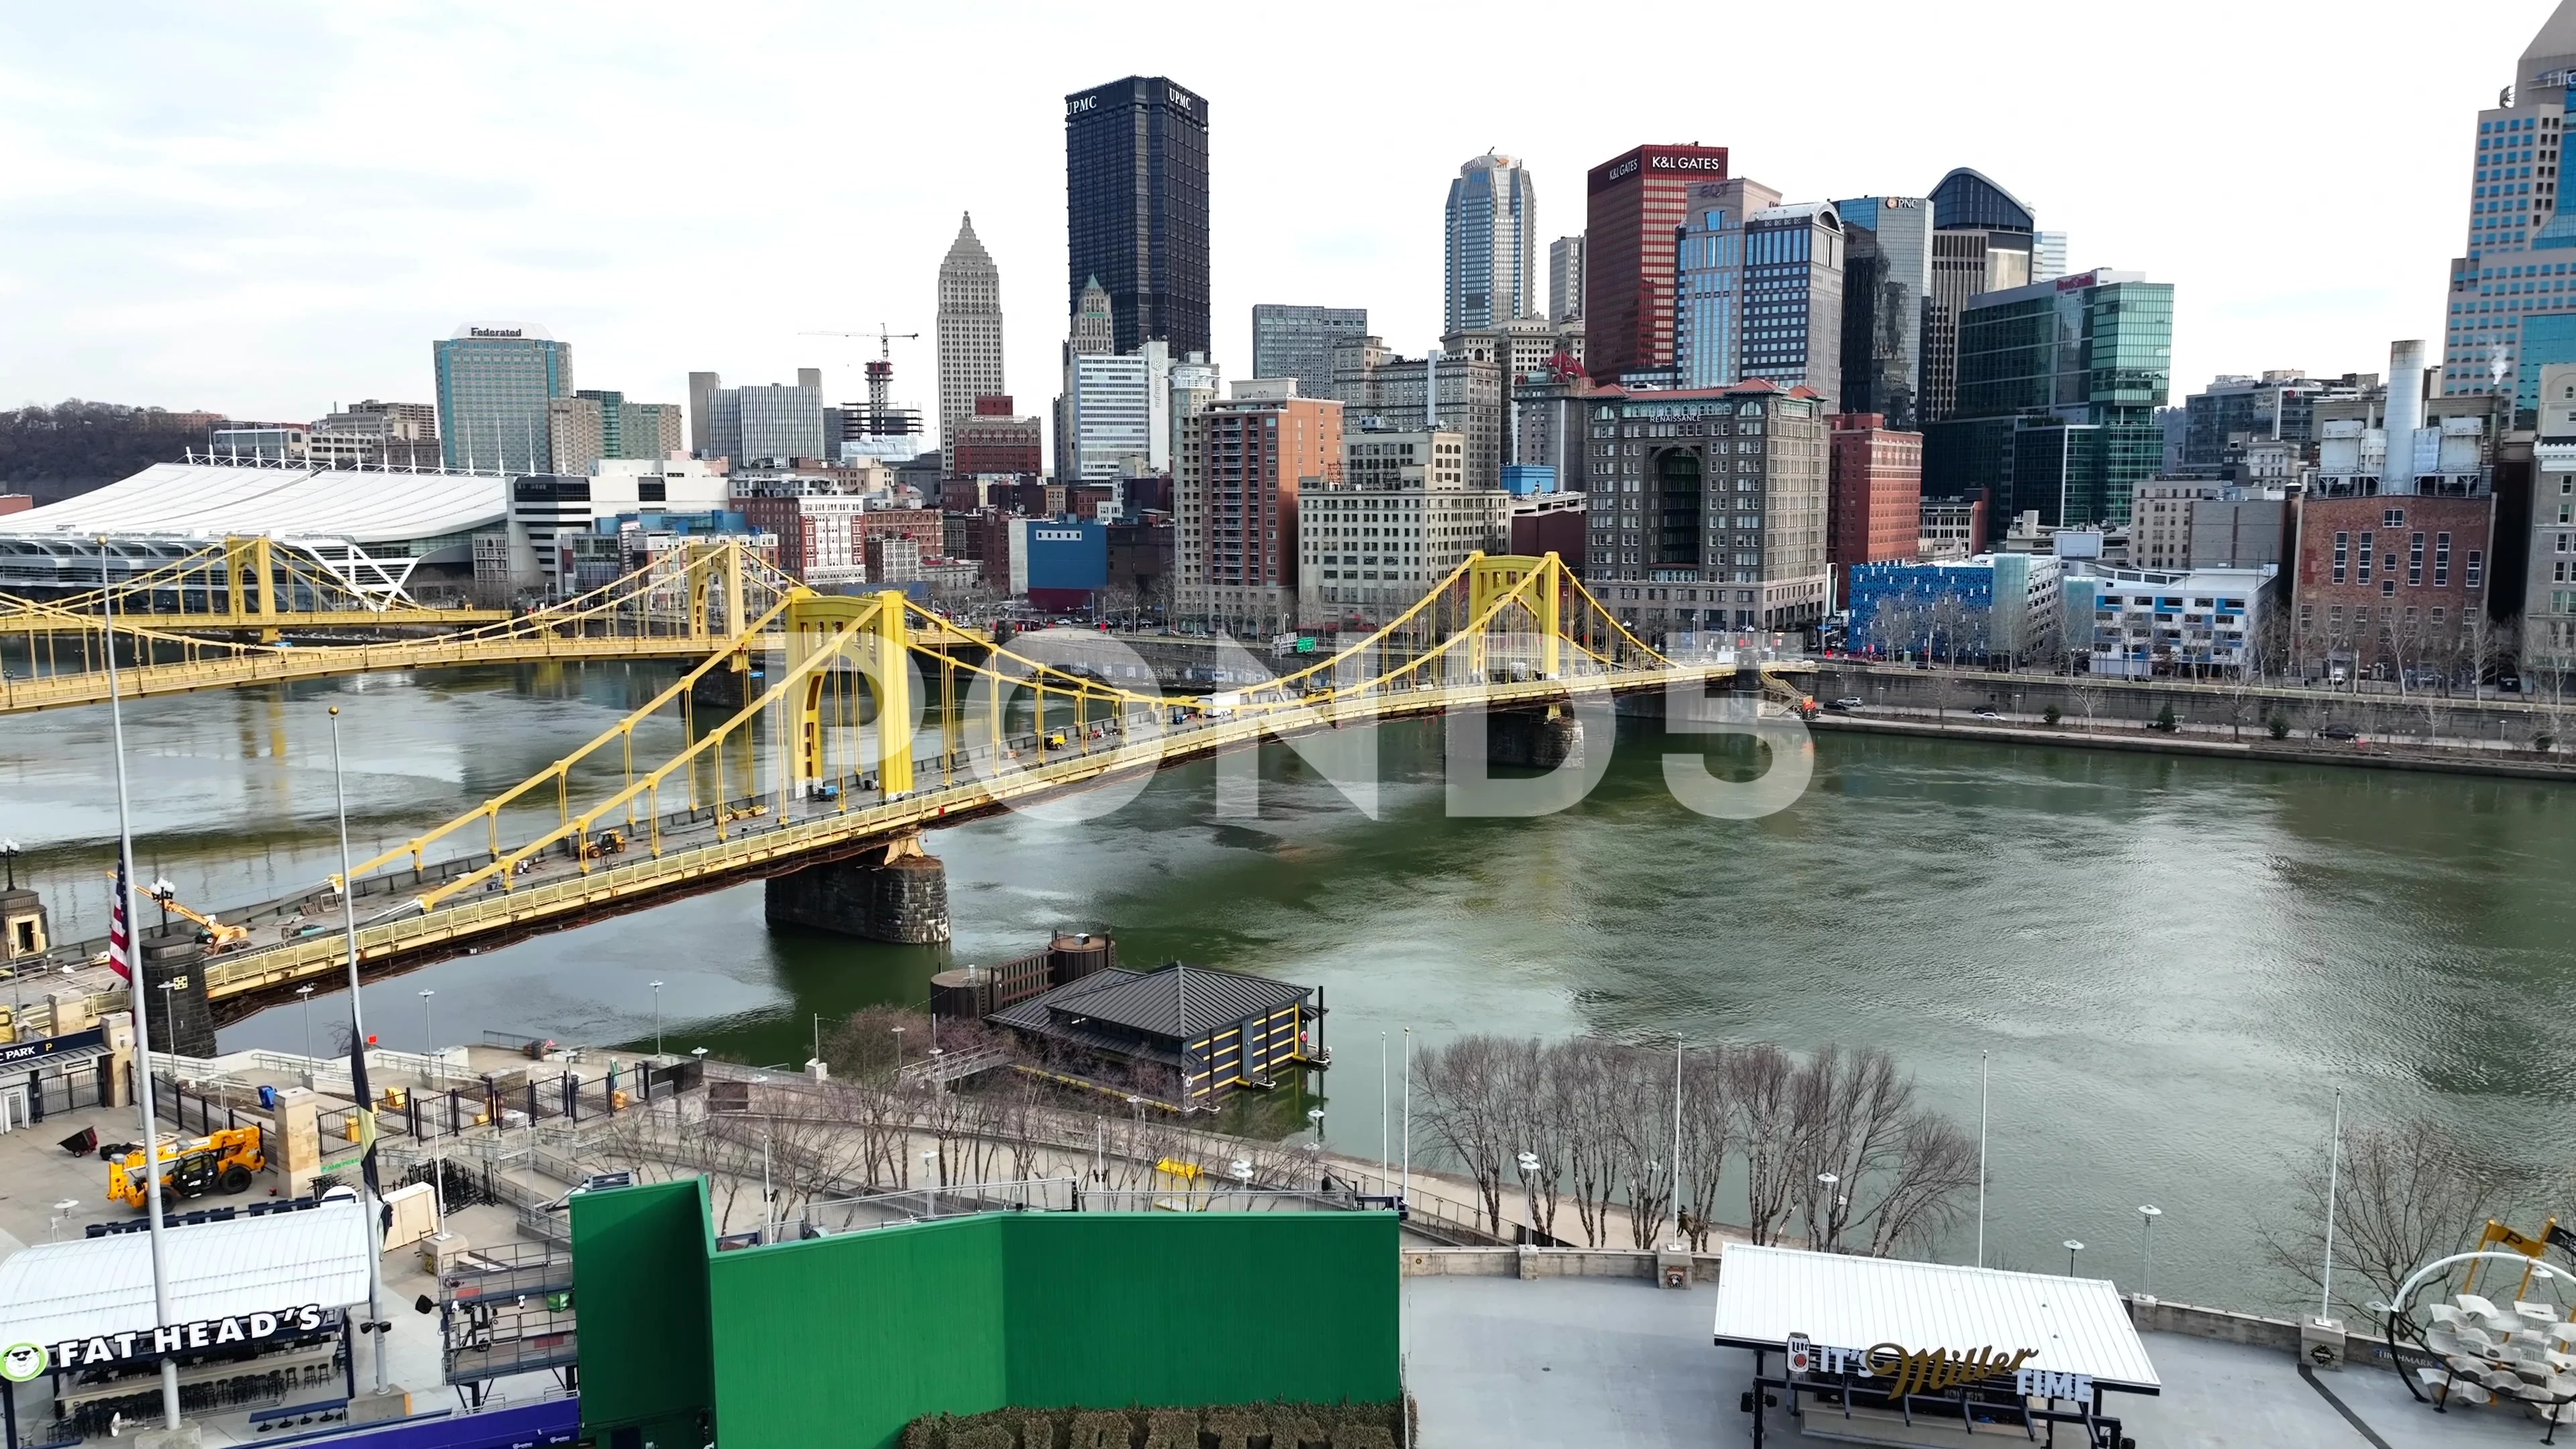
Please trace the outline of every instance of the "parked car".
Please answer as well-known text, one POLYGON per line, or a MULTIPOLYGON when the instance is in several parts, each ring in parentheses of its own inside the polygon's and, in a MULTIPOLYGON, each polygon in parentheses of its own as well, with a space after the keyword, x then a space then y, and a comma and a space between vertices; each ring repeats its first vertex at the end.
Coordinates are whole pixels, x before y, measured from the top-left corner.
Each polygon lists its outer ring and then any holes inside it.
POLYGON ((1838 712, 1858 712, 1865 708, 1865 702, 1857 697, 1841 697, 1829 701, 1828 708, 1838 712))
POLYGON ((1973 716, 1980 720, 2000 722, 2003 718, 2000 713, 1990 708, 1974 710, 1973 716))
POLYGON ((2317 732, 2319 738, 2340 742, 2358 742, 2360 738, 2359 733, 2347 726, 2330 726, 2317 732))

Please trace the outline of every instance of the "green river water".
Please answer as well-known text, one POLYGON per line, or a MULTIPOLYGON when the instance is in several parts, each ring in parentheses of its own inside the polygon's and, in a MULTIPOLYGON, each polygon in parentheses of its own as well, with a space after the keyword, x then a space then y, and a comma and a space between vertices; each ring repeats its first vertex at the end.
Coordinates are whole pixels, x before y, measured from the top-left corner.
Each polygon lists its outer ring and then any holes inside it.
MULTIPOLYGON (((1337 1146, 1378 1153, 1378 1034, 1483 1032, 1885 1046, 1916 1076, 1927 1099, 1974 1128, 1979 1052, 1991 1062, 1990 1262, 2058 1271, 2067 1237, 2091 1243, 2082 1268, 2133 1284, 2142 1202, 2159 1204, 2153 1289, 2171 1298, 2280 1311, 2291 1305, 2256 1253, 2257 1224, 2290 1211, 2289 1173, 2322 1153, 2333 1090, 2357 1119, 2430 1110, 2515 1157, 2553 1163, 2576 1120, 2576 791, 2526 782, 1835 734, 1819 736, 1813 785, 1789 810, 1749 823, 1706 819, 1675 805, 1660 781, 1661 735, 1626 727, 1603 784, 1578 807, 1533 821, 1446 818, 1433 728, 1386 730, 1379 818, 1372 821, 1281 747, 1265 753, 1259 818, 1217 819, 1212 765, 1176 767, 1116 814, 1077 824, 1008 816, 940 832, 957 940, 945 954, 766 927, 753 885, 431 967, 367 988, 369 1028, 397 1048, 506 1030, 588 1042, 651 1042, 657 979, 664 1041, 759 1062, 802 1061, 815 1017, 922 997, 940 964, 1014 956, 1062 926, 1114 929, 1130 963, 1183 958, 1322 986, 1339 1064, 1326 1080, 1337 1146)), ((305 888, 336 868, 325 706, 343 705, 357 847, 368 854, 509 786, 595 734, 670 676, 622 665, 578 671, 492 670, 152 700, 127 709, 142 867, 215 909, 305 888)), ((47 893, 60 939, 101 934, 115 822, 104 710, 13 718, 0 742, 0 832, 28 848, 18 872, 47 893)), ((290 1005, 224 1029, 224 1047, 304 1048, 304 1014, 290 1005)))

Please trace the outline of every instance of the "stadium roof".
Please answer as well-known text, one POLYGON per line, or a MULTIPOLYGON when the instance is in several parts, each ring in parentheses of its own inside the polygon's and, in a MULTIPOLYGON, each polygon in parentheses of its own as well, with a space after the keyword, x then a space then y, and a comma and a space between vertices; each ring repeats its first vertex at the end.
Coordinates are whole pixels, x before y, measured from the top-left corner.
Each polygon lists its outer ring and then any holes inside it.
POLYGON ((59 503, 0 517, 0 539, 85 540, 100 536, 221 538, 225 535, 340 538, 361 545, 406 543, 470 533, 499 524, 507 514, 507 480, 492 474, 334 470, 270 464, 162 463, 115 483, 59 503))

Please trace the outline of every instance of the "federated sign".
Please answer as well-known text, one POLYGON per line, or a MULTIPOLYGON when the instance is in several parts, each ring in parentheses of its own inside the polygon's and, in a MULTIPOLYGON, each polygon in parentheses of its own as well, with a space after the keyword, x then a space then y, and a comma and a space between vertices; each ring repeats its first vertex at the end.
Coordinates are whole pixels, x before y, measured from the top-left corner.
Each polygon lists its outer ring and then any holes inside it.
POLYGON ((1942 1348, 1915 1349, 1885 1341, 1863 1350, 1817 1345, 1802 1334, 1790 1336, 1786 1344, 1788 1365, 1792 1373, 1853 1374, 1890 1380, 1889 1397, 1940 1393, 2009 1373, 2022 1396, 2075 1400, 2089 1400, 2093 1393, 2092 1376, 2027 1367, 2038 1350, 1999 1350, 1987 1345, 1967 1351, 1942 1348))
POLYGON ((68 1339, 47 1345, 20 1343, 0 1352, 0 1371, 17 1381, 33 1378, 49 1370, 103 1367, 119 1363, 307 1335, 323 1331, 327 1315, 322 1305, 310 1304, 273 1311, 262 1311, 163 1325, 154 1328, 68 1339))

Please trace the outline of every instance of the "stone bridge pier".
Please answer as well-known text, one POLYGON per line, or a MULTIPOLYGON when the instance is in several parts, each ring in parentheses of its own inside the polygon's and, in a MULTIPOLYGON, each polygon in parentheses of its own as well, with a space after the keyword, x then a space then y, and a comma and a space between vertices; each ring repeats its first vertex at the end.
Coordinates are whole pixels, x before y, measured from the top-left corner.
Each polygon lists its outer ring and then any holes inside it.
POLYGON ((944 863, 924 851, 919 833, 913 831, 853 857, 820 863, 766 881, 767 920, 894 944, 936 944, 951 940, 944 863))
POLYGON ((1490 764, 1550 771, 1583 760, 1584 734, 1582 722, 1558 705, 1542 709, 1491 712, 1487 718, 1487 753, 1490 764))

